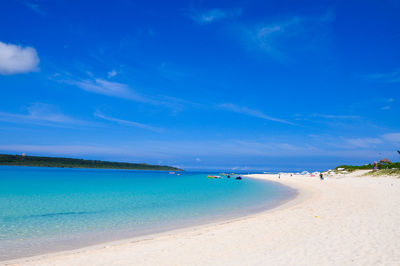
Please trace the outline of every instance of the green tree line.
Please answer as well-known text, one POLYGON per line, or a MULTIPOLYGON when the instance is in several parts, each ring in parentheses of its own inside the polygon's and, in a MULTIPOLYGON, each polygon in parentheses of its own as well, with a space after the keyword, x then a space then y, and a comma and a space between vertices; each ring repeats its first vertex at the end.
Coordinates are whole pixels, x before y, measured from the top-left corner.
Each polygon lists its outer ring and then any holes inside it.
POLYGON ((134 163, 116 162, 96 160, 90 160, 69 158, 57 157, 26 156, 16 155, 0 154, 0 165, 25 166, 48 167, 75 168, 91 168, 114 169, 122 169, 145 170, 157 170, 178 171, 182 170, 175 167, 159 165, 153 165, 142 163, 134 163))

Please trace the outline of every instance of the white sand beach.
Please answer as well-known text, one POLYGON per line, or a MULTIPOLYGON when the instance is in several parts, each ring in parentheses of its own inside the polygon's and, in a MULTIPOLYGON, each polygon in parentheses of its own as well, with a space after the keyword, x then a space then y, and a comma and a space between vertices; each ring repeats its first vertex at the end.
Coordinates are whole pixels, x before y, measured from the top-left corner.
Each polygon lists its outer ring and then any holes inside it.
POLYGON ((400 179, 385 177, 374 178, 370 177, 358 177, 354 174, 329 177, 322 181, 318 177, 300 176, 292 176, 284 173, 279 180, 277 175, 252 175, 251 177, 275 181, 299 190, 298 197, 274 209, 239 219, 192 228, 188 228, 139 239, 124 240, 81 249, 4 262, 5 265, 181 265, 400 265, 400 179))

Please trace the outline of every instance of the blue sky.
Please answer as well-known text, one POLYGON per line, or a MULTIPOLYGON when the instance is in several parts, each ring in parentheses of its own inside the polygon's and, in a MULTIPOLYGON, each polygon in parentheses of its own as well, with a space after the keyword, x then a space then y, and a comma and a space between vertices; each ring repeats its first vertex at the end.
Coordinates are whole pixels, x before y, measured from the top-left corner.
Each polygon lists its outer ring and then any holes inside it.
POLYGON ((255 170, 323 169, 346 163, 366 163, 386 157, 393 160, 400 159, 395 150, 400 149, 400 1, 128 1, 9 0, 0 5, 0 152, 73 157, 176 165, 188 169, 217 168, 255 170))

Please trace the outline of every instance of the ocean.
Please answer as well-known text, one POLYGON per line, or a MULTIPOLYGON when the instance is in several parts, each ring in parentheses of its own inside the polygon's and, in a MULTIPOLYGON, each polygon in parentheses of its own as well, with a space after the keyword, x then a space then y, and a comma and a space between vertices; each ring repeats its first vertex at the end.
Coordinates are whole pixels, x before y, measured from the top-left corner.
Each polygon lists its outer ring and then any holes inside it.
POLYGON ((0 166, 0 260, 10 259, 57 251, 72 249, 104 242, 156 233, 179 228, 239 217, 271 208, 295 195, 295 191, 275 183, 243 177, 243 180, 229 179, 208 179, 207 176, 212 172, 177 172, 173 175, 163 171, 150 171, 54 168, 0 166))

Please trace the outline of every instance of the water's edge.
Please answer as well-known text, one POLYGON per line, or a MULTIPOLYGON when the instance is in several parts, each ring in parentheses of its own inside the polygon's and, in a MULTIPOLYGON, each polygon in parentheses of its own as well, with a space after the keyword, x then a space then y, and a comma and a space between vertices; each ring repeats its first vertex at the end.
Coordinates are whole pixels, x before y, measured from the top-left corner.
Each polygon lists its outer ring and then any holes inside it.
MULTIPOLYGON (((276 186, 280 186, 284 194, 273 200, 266 203, 262 206, 234 212, 220 216, 212 217, 208 217, 194 221, 171 224, 162 228, 158 228, 143 230, 140 232, 131 232, 125 229, 106 232, 100 234, 100 232, 75 235, 62 239, 63 240, 57 239, 57 245, 52 246, 45 244, 47 248, 36 250, 31 250, 31 252, 22 256, 14 256, 0 258, 0 262, 20 261, 31 257, 44 256, 53 253, 70 252, 76 250, 99 246, 110 245, 114 243, 122 243, 127 241, 132 242, 139 242, 147 239, 151 239, 160 235, 170 234, 176 231, 185 231, 207 226, 211 226, 215 224, 226 223, 232 222, 239 219, 245 219, 254 215, 275 209, 284 204, 295 199, 299 195, 298 191, 290 187, 272 181, 262 180, 262 182, 272 183, 276 186)), ((44 242, 52 242, 47 237, 44 242)))

